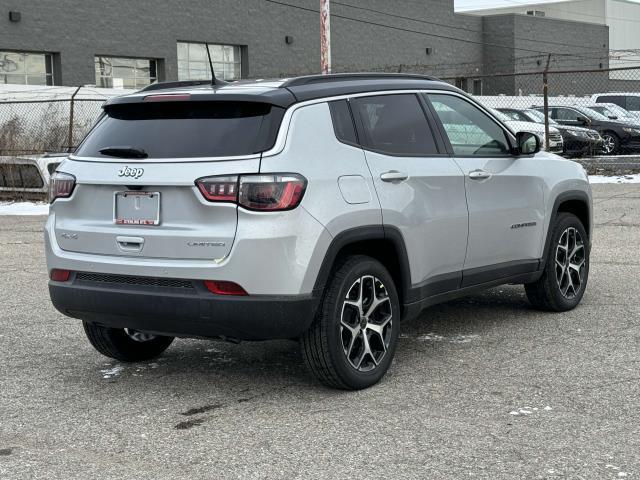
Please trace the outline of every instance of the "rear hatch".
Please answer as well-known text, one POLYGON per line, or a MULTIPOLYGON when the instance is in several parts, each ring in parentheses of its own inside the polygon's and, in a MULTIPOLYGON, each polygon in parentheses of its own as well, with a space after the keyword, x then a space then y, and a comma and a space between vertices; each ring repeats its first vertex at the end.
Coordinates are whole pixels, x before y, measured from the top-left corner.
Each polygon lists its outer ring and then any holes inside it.
POLYGON ((235 203, 208 202, 195 185, 196 180, 202 177, 260 172, 260 153, 273 145, 284 109, 265 103, 234 101, 195 101, 188 95, 175 96, 157 101, 106 105, 104 114, 71 159, 60 165, 59 171, 76 176, 76 186, 70 199, 56 199, 52 206, 57 242, 63 250, 73 252, 161 259, 206 260, 221 260, 231 251, 237 226, 237 208, 235 203))

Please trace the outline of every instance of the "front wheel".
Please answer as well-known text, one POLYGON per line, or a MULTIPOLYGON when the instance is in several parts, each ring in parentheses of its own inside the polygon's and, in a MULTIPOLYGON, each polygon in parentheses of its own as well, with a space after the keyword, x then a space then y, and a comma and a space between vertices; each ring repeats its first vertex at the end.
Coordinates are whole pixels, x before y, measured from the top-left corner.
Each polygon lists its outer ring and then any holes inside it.
POLYGON ((604 142, 603 147, 605 155, 613 155, 617 154, 620 148, 620 139, 615 133, 611 132, 605 132, 602 136, 604 142))
POLYGON ((552 226, 550 247, 547 255, 544 272, 538 281, 525 285, 526 294, 533 306, 541 310, 562 312, 573 309, 579 304, 585 292, 589 271, 589 257, 590 253, 587 234, 582 223, 575 215, 568 213, 561 213, 557 217, 555 222, 552 226))
POLYGON ((381 263, 367 256, 355 255, 341 260, 330 277, 320 309, 311 327, 301 338, 302 351, 305 362, 312 373, 324 384, 336 388, 355 390, 366 388, 378 382, 388 370, 394 356, 399 329, 400 313, 399 299, 392 277, 381 263))
POLYGON ((171 337, 161 336, 126 328, 122 329, 106 327, 101 325, 87 322, 83 322, 84 329, 87 337, 92 346, 100 353, 108 357, 125 362, 133 362, 149 360, 158 356, 166 350, 175 338, 171 337))

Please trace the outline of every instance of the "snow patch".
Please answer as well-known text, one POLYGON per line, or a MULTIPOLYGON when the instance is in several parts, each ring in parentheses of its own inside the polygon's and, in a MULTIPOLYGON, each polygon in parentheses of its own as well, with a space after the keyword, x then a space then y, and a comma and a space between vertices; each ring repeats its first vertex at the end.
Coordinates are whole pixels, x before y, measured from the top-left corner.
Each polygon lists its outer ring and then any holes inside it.
POLYGON ((49 204, 41 202, 0 202, 0 215, 48 215, 49 211, 49 204))
POLYGON ((589 180, 591 184, 613 184, 640 183, 640 174, 632 174, 628 175, 609 176, 597 175, 593 175, 589 176, 589 180))
MULTIPOLYGON (((539 407, 533 407, 525 406, 525 407, 510 411, 509 414, 515 416, 526 416, 534 414, 534 413, 539 411, 539 407)), ((545 411, 549 411, 553 410, 551 406, 546 406, 541 410, 545 411)))
POLYGON ((116 365, 110 368, 100 370, 100 371, 103 375, 104 380, 105 379, 109 379, 115 376, 118 376, 124 369, 124 367, 120 365, 116 365))
POLYGON ((479 338, 479 335, 455 335, 449 337, 433 333, 428 333, 426 334, 401 334, 400 337, 403 338, 412 338, 420 341, 431 342, 438 342, 461 343, 469 343, 479 338))

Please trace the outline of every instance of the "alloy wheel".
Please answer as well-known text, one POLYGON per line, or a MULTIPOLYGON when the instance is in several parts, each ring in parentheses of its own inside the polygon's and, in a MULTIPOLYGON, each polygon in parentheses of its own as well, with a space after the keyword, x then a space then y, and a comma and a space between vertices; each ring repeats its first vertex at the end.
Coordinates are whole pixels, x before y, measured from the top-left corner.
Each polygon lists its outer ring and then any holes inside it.
POLYGON ((616 142, 612 135, 608 134, 607 134, 603 136, 604 144, 604 149, 606 154, 610 154, 614 152, 616 142))
POLYGON ((340 329, 342 344, 345 356, 352 367, 357 370, 364 372, 373 370, 378 366, 386 354, 392 337, 393 317, 390 298, 384 285, 377 277, 366 275, 355 281, 349 289, 342 306, 340 329))
POLYGON ((124 330, 128 337, 137 342, 147 342, 155 339, 157 337, 154 335, 149 333, 138 331, 133 329, 125 328, 124 330))
POLYGON ((575 297, 581 289, 584 279, 586 267, 586 252, 584 242, 580 234, 577 229, 573 227, 568 227, 562 234, 556 249, 555 263, 556 277, 561 294, 567 299, 571 299, 575 297))

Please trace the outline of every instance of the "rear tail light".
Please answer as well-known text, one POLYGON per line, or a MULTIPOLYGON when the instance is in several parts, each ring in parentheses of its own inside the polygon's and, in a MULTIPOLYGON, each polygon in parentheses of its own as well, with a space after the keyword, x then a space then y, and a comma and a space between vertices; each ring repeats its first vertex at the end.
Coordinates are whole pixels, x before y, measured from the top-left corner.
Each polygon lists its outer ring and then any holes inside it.
POLYGON ((233 282, 227 281, 219 281, 205 280, 204 282, 205 286, 210 292, 218 295, 241 296, 247 296, 248 294, 241 286, 233 282))
POLYGON ((235 176, 227 176, 209 177, 198 180, 196 184, 204 197, 209 201, 214 202, 237 202, 238 176, 235 176))
POLYGON ((75 186, 76 180, 74 176, 66 173, 56 172, 51 176, 49 186, 49 200, 51 204, 58 198, 66 198, 70 197, 75 186))
POLYGON ((205 177, 197 180, 196 184, 206 200, 213 202, 228 202, 235 203, 249 210, 262 211, 281 211, 294 209, 301 203, 306 187, 307 181, 303 176, 296 174, 258 174, 254 175, 222 176, 205 177))
POLYGON ((65 282, 69 280, 71 272, 69 270, 59 269, 52 269, 50 273, 50 279, 53 281, 61 282, 65 282))

